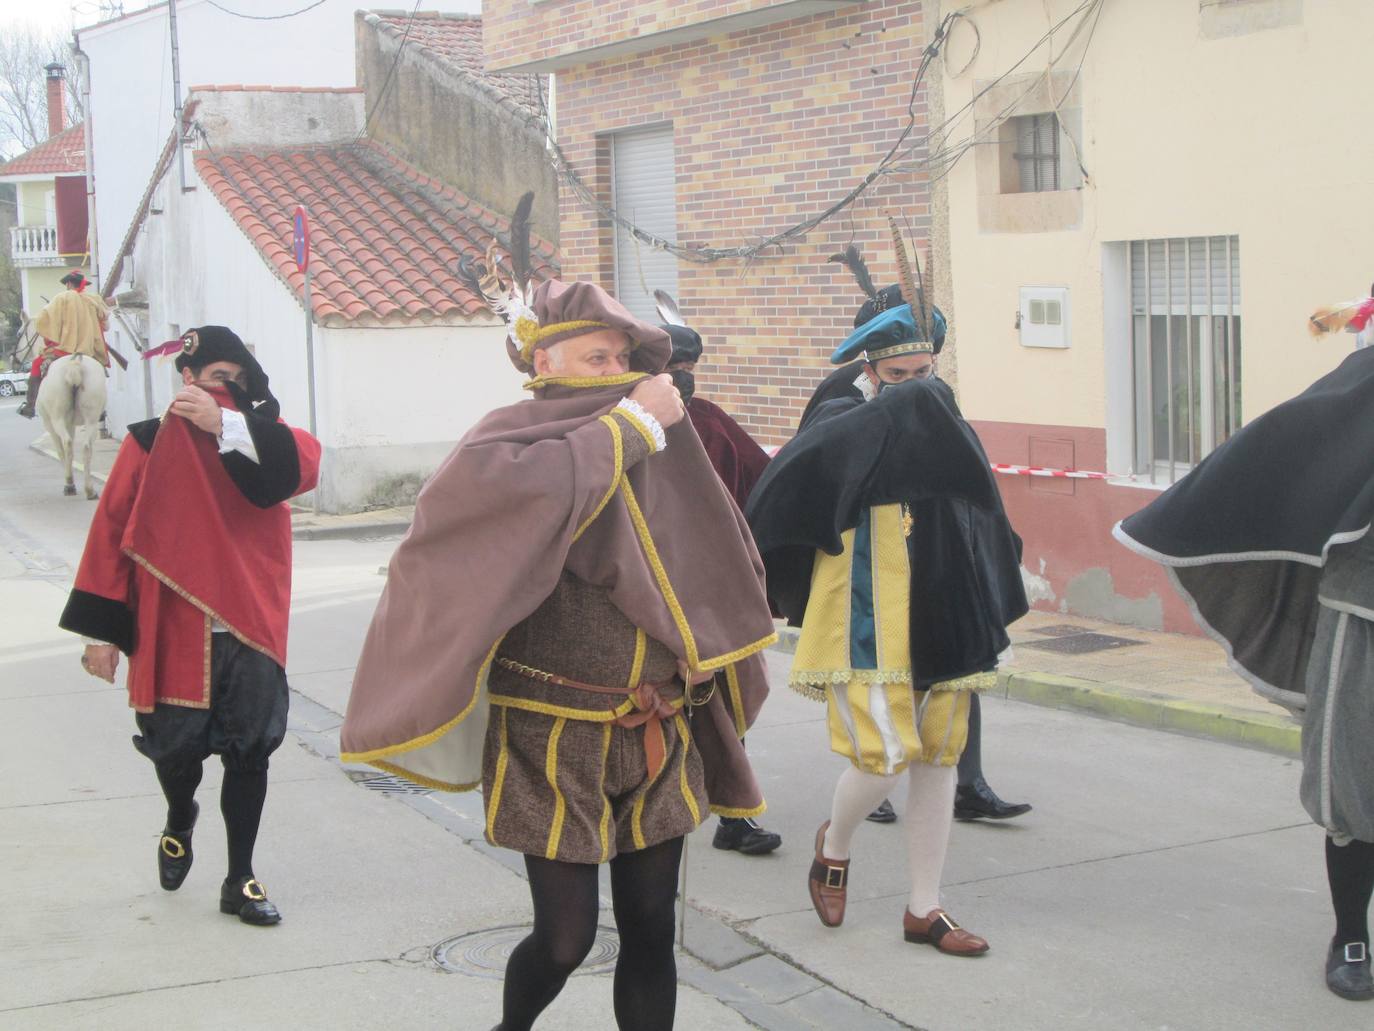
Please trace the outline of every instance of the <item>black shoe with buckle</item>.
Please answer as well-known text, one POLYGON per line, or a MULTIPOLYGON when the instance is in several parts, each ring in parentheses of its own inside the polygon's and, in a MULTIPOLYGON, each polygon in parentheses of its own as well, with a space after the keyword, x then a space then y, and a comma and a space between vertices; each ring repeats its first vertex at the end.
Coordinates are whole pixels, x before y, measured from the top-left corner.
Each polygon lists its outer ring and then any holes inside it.
POLYGON ((883 824, 893 823, 898 819, 890 800, 884 799, 879 806, 866 817, 867 821, 883 824))
POLYGON ((220 906, 221 913, 237 916, 242 922, 257 926, 269 926, 279 923, 282 918, 274 904, 268 899, 265 887, 254 877, 227 879, 221 887, 220 906))
POLYGON ((158 845, 158 870, 161 887, 168 891, 176 891, 184 881, 193 863, 192 834, 199 812, 198 803, 192 802, 192 819, 189 827, 183 830, 164 829, 158 845))
POLYGON ((1007 803, 1000 799, 981 776, 971 783, 957 787, 954 805, 954 817, 962 821, 981 819, 1000 820, 1014 818, 1030 811, 1033 807, 1027 803, 1007 803))
POLYGON ((722 850, 733 850, 745 855, 763 855, 775 850, 781 845, 781 836, 774 832, 767 831, 751 818, 737 818, 721 817, 712 842, 714 848, 722 850))
POLYGON ((1357 941, 1341 944, 1333 939, 1327 959, 1326 970, 1326 982, 1329 990, 1347 1000, 1360 1001, 1374 999, 1374 978, 1371 974, 1371 966, 1368 946, 1365 942, 1357 941))
POLYGON ((16 411, 22 417, 28 419, 33 419, 36 415, 32 401, 25 400, 16 411))

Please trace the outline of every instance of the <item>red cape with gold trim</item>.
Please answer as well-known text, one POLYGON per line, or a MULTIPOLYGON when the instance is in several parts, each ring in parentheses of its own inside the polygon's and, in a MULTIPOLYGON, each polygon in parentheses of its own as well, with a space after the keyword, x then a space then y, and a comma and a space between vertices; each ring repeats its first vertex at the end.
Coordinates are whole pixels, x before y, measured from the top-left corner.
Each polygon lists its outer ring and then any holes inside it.
MULTIPOLYGON (((150 712, 156 703, 202 708, 210 705, 210 639, 212 620, 221 622, 241 641, 285 666, 291 579, 291 531, 289 507, 275 494, 307 491, 316 483, 320 446, 309 433, 248 415, 260 463, 239 455, 221 456, 215 438, 179 417, 166 416, 159 427, 136 423, 122 445, 95 513, 70 600, 60 622, 64 628, 120 646, 130 656, 127 680, 131 707, 150 712), (260 482, 273 474, 284 487, 264 498, 260 482), (243 463, 257 466, 243 474, 243 463)), ((224 408, 235 408, 228 395, 213 391, 224 408)))

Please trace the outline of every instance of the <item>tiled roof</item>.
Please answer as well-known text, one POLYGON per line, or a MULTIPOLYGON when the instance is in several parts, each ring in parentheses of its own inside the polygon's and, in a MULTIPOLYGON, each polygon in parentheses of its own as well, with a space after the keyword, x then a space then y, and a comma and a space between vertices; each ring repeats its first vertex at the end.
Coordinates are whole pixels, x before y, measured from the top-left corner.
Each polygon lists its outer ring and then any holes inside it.
POLYGON ((421 11, 412 18, 411 12, 379 11, 368 16, 367 20, 398 41, 405 37, 408 23, 410 27, 405 46, 407 50, 414 48, 512 101, 528 114, 542 117, 539 89, 540 77, 530 74, 495 74, 486 72, 482 38, 482 19, 479 15, 448 14, 421 11))
MULTIPOLYGON (((194 162, 200 176, 279 277, 300 297, 305 279, 296 267, 292 247, 294 209, 304 203, 310 216, 312 301, 316 320, 361 323, 491 319, 484 303, 457 277, 459 258, 481 256, 494 235, 506 240, 510 222, 410 166, 373 141, 346 146, 196 152, 194 162)), ((549 244, 535 240, 535 272, 542 277, 555 274, 553 252, 549 244)))
POLYGON ((79 175, 85 172, 83 124, 77 123, 0 166, 0 177, 22 175, 79 175))

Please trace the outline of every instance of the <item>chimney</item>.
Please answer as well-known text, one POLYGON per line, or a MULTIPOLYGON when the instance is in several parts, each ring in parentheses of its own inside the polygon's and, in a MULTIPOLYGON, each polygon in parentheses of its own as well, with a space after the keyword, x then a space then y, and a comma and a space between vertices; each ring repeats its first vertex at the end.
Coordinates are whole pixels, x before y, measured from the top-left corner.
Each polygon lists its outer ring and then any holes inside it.
POLYGON ((65 129, 64 67, 61 63, 55 62, 44 67, 46 72, 48 129, 48 138, 52 138, 65 129))

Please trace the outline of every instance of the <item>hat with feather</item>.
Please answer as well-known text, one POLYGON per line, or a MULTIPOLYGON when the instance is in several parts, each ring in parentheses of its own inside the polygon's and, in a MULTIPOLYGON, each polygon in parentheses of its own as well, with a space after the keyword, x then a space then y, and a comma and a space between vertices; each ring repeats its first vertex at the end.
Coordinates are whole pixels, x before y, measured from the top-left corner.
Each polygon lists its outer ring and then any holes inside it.
POLYGON ((663 322, 662 327, 669 335, 672 348, 669 364, 684 362, 694 363, 700 360, 703 353, 703 343, 700 334, 686 323, 679 310, 674 298, 664 290, 654 290, 656 308, 663 322))
POLYGON ((535 194, 527 192, 520 200, 513 215, 507 252, 511 272, 508 279, 500 265, 499 241, 492 240, 484 260, 460 260, 459 272, 469 288, 508 323, 507 350, 512 363, 522 372, 532 374, 534 352, 587 333, 608 329, 624 332, 634 348, 630 367, 635 371, 659 372, 666 364, 671 350, 667 333, 635 318, 627 309, 596 284, 588 282, 566 283, 550 277, 535 285, 531 266, 530 215, 535 194))
POLYGON ((839 365, 862 357, 869 362, 912 354, 939 354, 945 340, 947 325, 944 315, 938 308, 928 304, 920 278, 919 260, 914 273, 896 219, 889 217, 900 282, 878 290, 858 248, 853 243, 827 260, 847 266, 866 298, 854 318, 855 331, 832 354, 831 363, 839 365))

